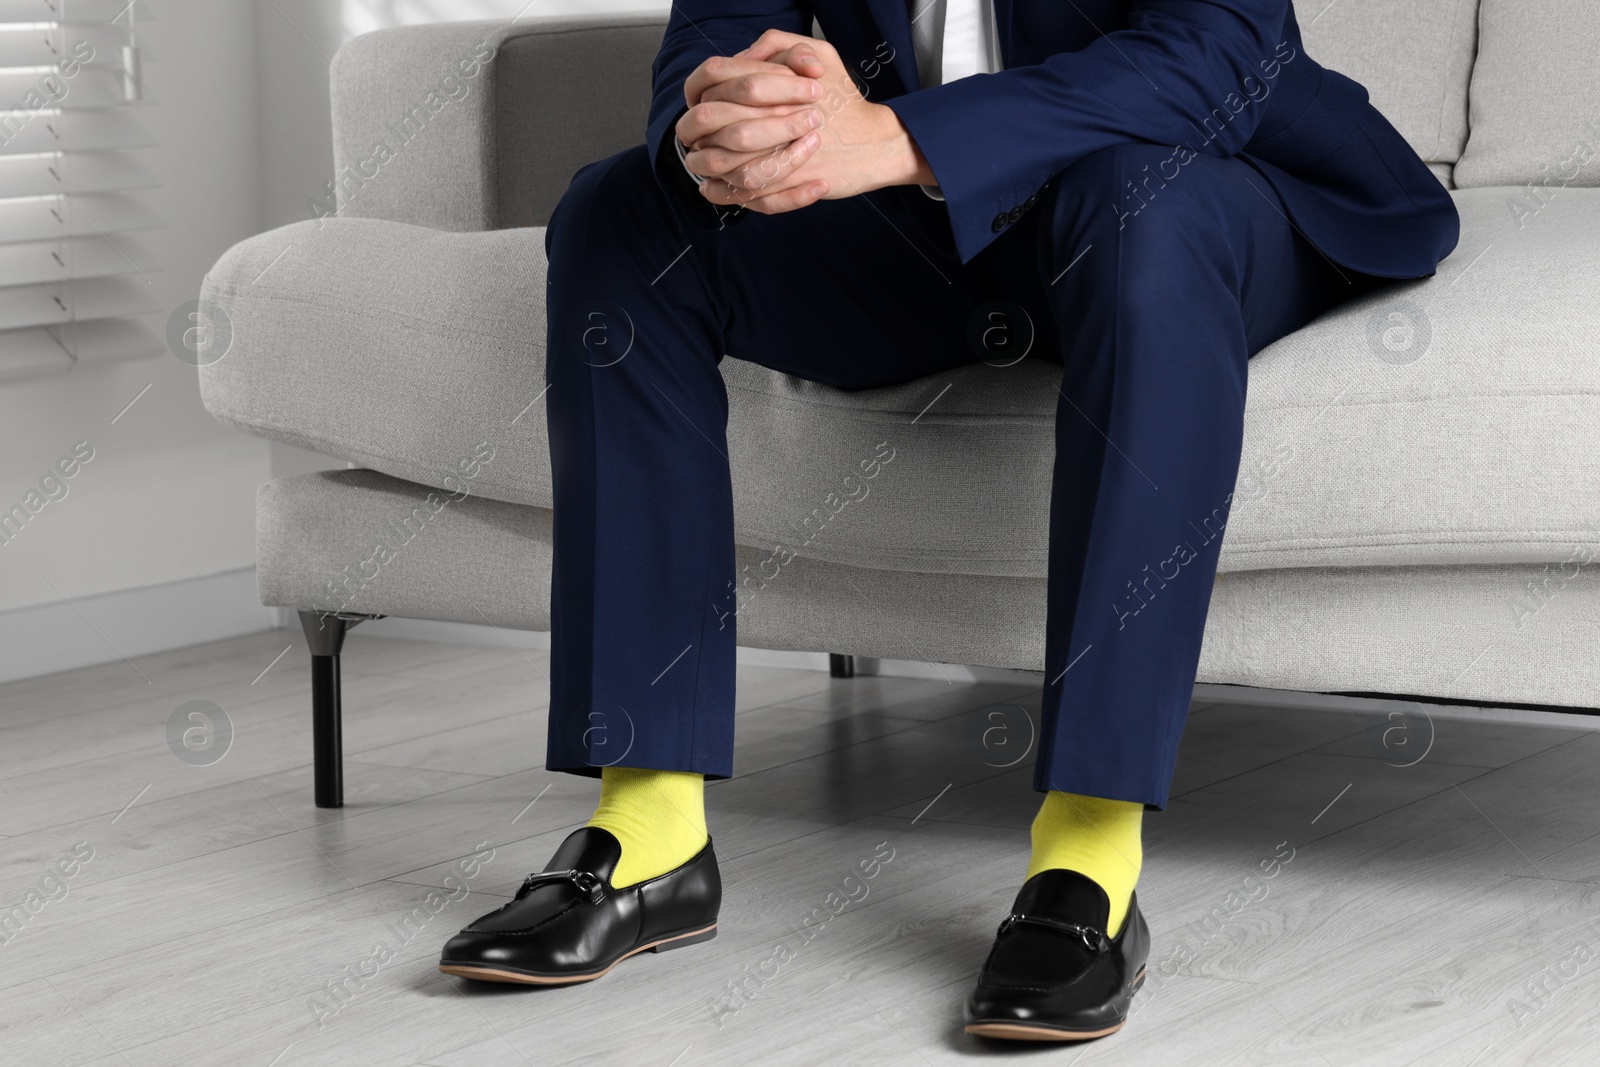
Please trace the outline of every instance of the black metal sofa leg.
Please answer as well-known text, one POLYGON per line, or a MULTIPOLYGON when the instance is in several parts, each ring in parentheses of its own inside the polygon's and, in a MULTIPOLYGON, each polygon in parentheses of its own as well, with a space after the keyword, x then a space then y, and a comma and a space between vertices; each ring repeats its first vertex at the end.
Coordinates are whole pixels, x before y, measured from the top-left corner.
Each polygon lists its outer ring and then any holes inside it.
MULTIPOLYGON (((313 611, 299 611, 299 617, 311 652, 315 805, 324 808, 343 807, 341 699, 339 660, 345 635, 349 628, 370 617, 345 617, 313 611)), ((829 654, 830 676, 837 678, 853 678, 854 660, 852 655, 829 654)))
POLYGON ((299 611, 299 617, 311 652, 314 777, 315 805, 324 808, 343 807, 340 657, 346 630, 364 620, 313 611, 299 611))

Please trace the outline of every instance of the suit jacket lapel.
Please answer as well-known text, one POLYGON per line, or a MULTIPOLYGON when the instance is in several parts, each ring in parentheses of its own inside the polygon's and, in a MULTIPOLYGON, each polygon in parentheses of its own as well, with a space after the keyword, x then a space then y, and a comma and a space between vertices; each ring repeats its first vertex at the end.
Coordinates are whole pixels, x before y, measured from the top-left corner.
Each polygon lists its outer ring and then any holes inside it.
MULTIPOLYGON (((892 67, 905 92, 915 91, 919 87, 908 0, 869 0, 869 6, 882 39, 893 51, 892 67)), ((915 0, 919 8, 932 0, 915 0)))
POLYGON ((1003 65, 1007 68, 1012 67, 1012 32, 1014 5, 1017 0, 994 0, 998 45, 1003 65))

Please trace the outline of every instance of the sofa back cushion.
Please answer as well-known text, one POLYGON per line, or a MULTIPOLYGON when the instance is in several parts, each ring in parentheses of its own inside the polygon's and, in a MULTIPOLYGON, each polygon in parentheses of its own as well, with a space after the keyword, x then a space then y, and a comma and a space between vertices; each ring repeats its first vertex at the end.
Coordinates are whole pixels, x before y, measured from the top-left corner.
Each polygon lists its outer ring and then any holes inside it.
POLYGON ((570 28, 540 32, 512 32, 504 40, 496 67, 495 128, 498 225, 504 227, 545 225, 578 168, 643 142, 652 94, 652 65, 665 31, 665 17, 652 14, 598 20, 591 16, 580 17, 570 28))
MULTIPOLYGON (((642 142, 651 96, 651 63, 663 37, 665 14, 650 13, 599 17, 592 15, 451 21, 391 27, 353 37, 334 55, 331 87, 335 175, 339 217, 377 218, 454 232, 544 225, 578 168, 642 142)), ((318 216, 331 213, 331 205, 313 205, 318 216)))
POLYGON ((1551 189, 1566 185, 1600 187, 1600 44, 1600 5, 1591 0, 1482 0, 1480 49, 1471 82, 1471 136, 1455 175, 1460 187, 1539 184, 1551 189))
POLYGON ((1478 0, 1296 0, 1294 5, 1308 54, 1319 63, 1355 79, 1368 89, 1373 104, 1401 133, 1425 162, 1455 163, 1468 140, 1468 92, 1476 46, 1478 0))

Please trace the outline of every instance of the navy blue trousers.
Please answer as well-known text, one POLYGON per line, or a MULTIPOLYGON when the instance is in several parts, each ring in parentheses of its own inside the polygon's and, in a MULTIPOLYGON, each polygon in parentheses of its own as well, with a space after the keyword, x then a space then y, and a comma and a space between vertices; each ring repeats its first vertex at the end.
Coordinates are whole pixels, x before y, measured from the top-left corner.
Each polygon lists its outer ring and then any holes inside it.
POLYGON ((1378 280, 1334 265, 1295 231, 1270 185, 1245 161, 1199 155, 1175 170, 1171 147, 1129 144, 1092 153, 1061 174, 996 241, 966 265, 955 256, 943 207, 914 188, 889 189, 704 232, 679 228, 641 146, 583 168, 550 220, 546 402, 554 484, 551 690, 547 768, 593 775, 609 764, 732 775, 736 627, 721 609, 736 578, 726 426, 728 399, 718 365, 724 354, 848 391, 890 386, 1001 354, 968 341, 972 323, 999 306, 1012 344, 1032 332, 1029 356, 1061 363, 1050 518, 1045 673, 1034 787, 1165 806, 1193 686, 1218 554, 1240 461, 1248 357, 1378 280))

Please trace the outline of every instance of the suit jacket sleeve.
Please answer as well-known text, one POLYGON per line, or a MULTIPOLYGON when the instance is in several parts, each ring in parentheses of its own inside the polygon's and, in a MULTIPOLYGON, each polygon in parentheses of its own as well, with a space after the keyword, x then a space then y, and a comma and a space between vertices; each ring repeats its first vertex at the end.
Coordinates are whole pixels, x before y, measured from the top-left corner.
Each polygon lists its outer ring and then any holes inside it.
POLYGON ((1234 155, 1249 142, 1266 108, 1250 98, 1263 93, 1275 70, 1295 53, 1284 43, 1290 0, 1133 0, 1127 28, 1106 33, 1082 50, 1057 54, 1041 63, 963 79, 883 101, 897 113, 925 156, 944 195, 961 260, 970 260, 1009 225, 1010 216, 1045 184, 1085 154, 1117 143, 1136 142, 1180 146, 1221 157, 1234 155))
POLYGON ((647 145, 658 181, 682 224, 698 230, 718 229, 742 216, 743 208, 716 208, 698 195, 697 186, 680 161, 673 143, 675 125, 687 109, 683 89, 686 78, 706 59, 716 55, 731 55, 747 48, 768 28, 809 36, 814 18, 809 3, 795 0, 678 0, 673 3, 662 46, 652 67, 653 96, 647 131, 647 145))

